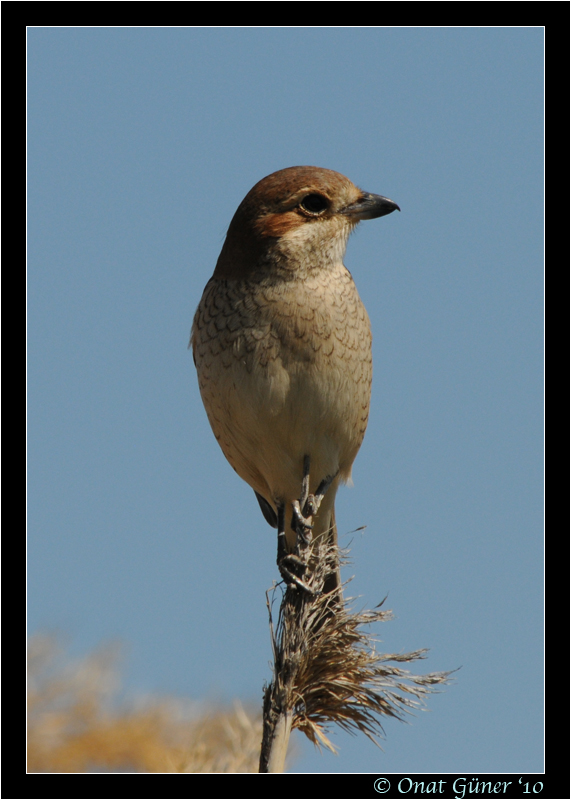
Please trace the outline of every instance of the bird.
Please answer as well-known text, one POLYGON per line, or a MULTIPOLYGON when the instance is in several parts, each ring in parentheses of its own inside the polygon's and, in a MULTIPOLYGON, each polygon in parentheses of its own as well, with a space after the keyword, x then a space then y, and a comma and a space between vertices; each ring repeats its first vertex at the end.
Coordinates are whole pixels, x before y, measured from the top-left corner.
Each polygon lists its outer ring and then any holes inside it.
MULTIPOLYGON (((348 237, 360 221, 381 217, 401 208, 387 197, 363 191, 345 176, 333 170, 311 166, 295 166, 275 171, 255 184, 240 203, 230 223, 214 272, 205 288, 193 320, 190 343, 197 372, 200 394, 213 432, 229 464, 254 491, 264 517, 278 532, 278 563, 295 584, 305 587, 288 557, 295 549, 300 520, 315 539, 321 536, 336 545, 335 498, 339 484, 350 482, 352 467, 364 437, 369 415, 372 375, 371 324, 352 277, 343 263, 348 237), (311 523, 304 519, 303 500, 310 496, 311 523), (304 485, 306 498, 299 499, 304 485)), ((341 586, 338 566, 326 581, 326 592, 341 586)))

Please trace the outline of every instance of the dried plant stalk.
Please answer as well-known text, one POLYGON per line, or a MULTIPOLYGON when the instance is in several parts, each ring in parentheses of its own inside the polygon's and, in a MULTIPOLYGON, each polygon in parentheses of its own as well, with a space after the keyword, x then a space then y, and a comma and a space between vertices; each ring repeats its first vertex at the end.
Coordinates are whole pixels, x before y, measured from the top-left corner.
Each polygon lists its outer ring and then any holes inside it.
POLYGON ((303 576, 311 593, 290 585, 283 593, 276 631, 273 626, 270 598, 268 604, 274 663, 272 680, 264 694, 264 729, 259 772, 282 771, 287 747, 284 733, 297 727, 316 745, 337 752, 326 733, 333 723, 352 733, 365 733, 375 744, 384 733, 382 717, 393 717, 402 721, 407 713, 424 706, 426 696, 449 681, 450 672, 437 672, 416 676, 399 665, 426 658, 426 649, 403 654, 383 654, 376 651, 376 639, 366 628, 372 623, 389 620, 393 613, 381 608, 382 603, 371 611, 353 612, 340 589, 328 594, 321 593, 325 580, 339 564, 339 549, 334 545, 323 541, 308 545, 311 570, 303 576))

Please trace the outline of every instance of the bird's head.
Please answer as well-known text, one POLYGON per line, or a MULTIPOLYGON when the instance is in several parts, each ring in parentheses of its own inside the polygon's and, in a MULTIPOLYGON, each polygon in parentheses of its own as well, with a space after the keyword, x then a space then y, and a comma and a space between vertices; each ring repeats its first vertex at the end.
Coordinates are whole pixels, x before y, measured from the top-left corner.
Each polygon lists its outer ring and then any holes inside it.
POLYGON ((359 221, 385 216, 400 207, 387 197, 364 192, 343 175, 329 169, 307 166, 298 166, 277 171, 258 182, 249 192, 239 206, 230 224, 225 242, 213 278, 234 279, 246 278, 266 266, 275 266, 287 271, 317 267, 322 268, 330 262, 341 262, 349 234, 359 221))

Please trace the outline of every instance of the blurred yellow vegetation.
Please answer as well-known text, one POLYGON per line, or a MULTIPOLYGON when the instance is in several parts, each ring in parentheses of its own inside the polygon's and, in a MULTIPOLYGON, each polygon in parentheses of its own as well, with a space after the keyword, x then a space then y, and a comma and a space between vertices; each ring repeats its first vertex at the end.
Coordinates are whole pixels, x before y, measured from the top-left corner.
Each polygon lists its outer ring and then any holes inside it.
POLYGON ((145 698, 129 705, 116 703, 119 686, 118 646, 107 646, 99 649, 80 660, 71 661, 53 636, 37 635, 29 642, 28 713, 28 773, 134 772, 139 773, 235 773, 257 772, 262 734, 261 714, 246 709, 237 701, 229 708, 210 707, 182 698, 145 698))

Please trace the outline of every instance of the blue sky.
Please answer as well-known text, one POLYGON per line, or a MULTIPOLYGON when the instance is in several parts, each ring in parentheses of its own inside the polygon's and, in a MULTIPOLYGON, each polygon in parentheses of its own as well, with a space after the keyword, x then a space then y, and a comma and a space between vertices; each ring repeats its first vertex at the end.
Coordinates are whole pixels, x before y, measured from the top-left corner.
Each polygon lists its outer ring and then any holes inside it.
POLYGON ((388 720, 382 752, 362 737, 334 734, 340 755, 320 754, 301 738, 296 770, 304 772, 535 772, 543 770, 543 487, 542 447, 543 257, 543 29, 539 27, 404 28, 96 28, 29 28, 28 33, 28 239, 29 631, 62 630, 78 655, 111 638, 126 642, 126 690, 260 702, 271 656, 264 592, 278 578, 274 540, 251 491, 228 466, 208 426, 187 344, 192 318, 236 207, 254 183, 277 169, 304 163, 338 170, 364 189, 396 200, 402 213, 360 224, 345 257, 372 320, 374 379, 369 429, 353 470, 354 488, 341 488, 336 505, 341 544, 351 544, 350 591, 361 607, 373 607, 385 596, 396 617, 376 631, 386 652, 431 648, 417 672, 461 668, 452 684, 406 725, 388 720))

